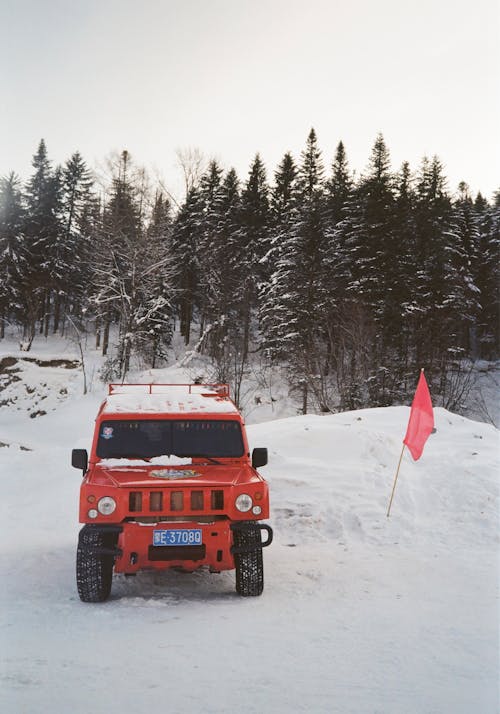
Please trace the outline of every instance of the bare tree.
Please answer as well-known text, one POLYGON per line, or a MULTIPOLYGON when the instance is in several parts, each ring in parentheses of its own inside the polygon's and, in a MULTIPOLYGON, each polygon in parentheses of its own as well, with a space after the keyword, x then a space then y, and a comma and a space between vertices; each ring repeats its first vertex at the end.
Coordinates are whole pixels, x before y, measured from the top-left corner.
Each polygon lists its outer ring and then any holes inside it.
POLYGON ((202 176, 205 172, 208 166, 208 162, 203 153, 199 148, 195 147, 177 148, 176 150, 177 166, 182 170, 184 181, 185 192, 187 196, 189 191, 198 185, 202 176))

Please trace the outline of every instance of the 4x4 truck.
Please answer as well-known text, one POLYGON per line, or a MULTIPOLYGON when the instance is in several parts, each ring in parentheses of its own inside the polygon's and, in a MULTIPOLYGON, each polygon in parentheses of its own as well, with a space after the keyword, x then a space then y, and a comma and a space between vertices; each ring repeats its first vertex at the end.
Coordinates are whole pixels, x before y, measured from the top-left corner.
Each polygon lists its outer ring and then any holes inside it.
POLYGON ((262 593, 264 584, 262 548, 272 542, 272 528, 258 521, 269 518, 268 486, 256 469, 267 464, 267 449, 255 448, 250 456, 243 418, 230 398, 228 385, 110 384, 108 394, 98 412, 90 457, 84 449, 72 450, 72 466, 83 470, 80 498, 80 522, 84 524, 79 535, 76 569, 79 596, 83 602, 100 602, 108 599, 111 589, 113 572, 134 575, 140 570, 174 568, 189 572, 206 565, 213 572, 236 569, 236 591, 242 596, 256 596, 262 593), (266 531, 266 540, 262 542, 261 532, 266 531))

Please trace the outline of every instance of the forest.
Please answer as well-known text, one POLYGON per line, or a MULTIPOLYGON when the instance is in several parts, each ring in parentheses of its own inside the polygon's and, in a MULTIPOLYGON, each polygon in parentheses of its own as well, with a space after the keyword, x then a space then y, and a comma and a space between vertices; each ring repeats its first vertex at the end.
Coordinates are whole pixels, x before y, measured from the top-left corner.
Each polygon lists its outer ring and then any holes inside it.
POLYGON ((364 172, 358 176, 351 170, 343 143, 339 141, 333 160, 327 165, 312 128, 299 159, 286 152, 270 178, 258 153, 245 179, 194 152, 183 154, 186 193, 180 204, 124 151, 111 162, 108 182, 99 181, 78 151, 64 165, 53 167, 43 139, 33 157, 31 176, 24 184, 13 171, 0 181, 0 339, 17 330, 21 349, 29 351, 36 335, 86 335, 107 358, 101 379, 124 379, 134 365, 155 368, 167 363, 174 333, 179 333, 188 349, 209 359, 212 379, 230 382, 236 402, 248 368, 280 366, 303 411, 327 412, 404 403, 413 393, 419 369, 424 368, 433 391, 445 408, 458 410, 472 365, 478 360, 496 360, 499 355, 498 271, 500 252, 500 189, 490 202, 479 193, 473 197, 464 181, 451 193, 439 158, 423 158, 416 171, 406 162, 395 172, 391 167, 389 151, 382 135, 377 135, 364 172))

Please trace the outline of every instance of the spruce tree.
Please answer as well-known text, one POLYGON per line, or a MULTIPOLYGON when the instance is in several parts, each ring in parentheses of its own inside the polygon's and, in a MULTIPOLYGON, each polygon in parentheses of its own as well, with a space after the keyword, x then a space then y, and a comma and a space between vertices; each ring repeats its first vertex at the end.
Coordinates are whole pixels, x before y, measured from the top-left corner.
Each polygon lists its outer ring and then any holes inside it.
POLYGON ((170 201, 158 190, 154 202, 151 219, 148 228, 144 231, 142 249, 139 258, 139 271, 142 277, 139 288, 140 296, 136 321, 137 325, 135 343, 138 350, 151 366, 155 368, 159 360, 165 360, 172 339, 175 309, 175 292, 174 279, 176 268, 171 247, 172 221, 170 201))
POLYGON ((237 316, 241 310, 239 288, 243 276, 241 264, 243 259, 240 242, 239 227, 240 194, 238 179, 235 170, 231 168, 225 176, 221 186, 216 212, 217 216, 210 264, 211 272, 209 283, 210 289, 208 298, 213 324, 213 329, 210 336, 211 355, 220 362, 227 363, 231 350, 241 345, 241 327, 237 316))
POLYGON ((92 215, 95 210, 95 198, 91 192, 93 184, 91 174, 79 152, 75 152, 63 167, 61 177, 61 233, 53 266, 55 286, 53 332, 57 332, 61 318, 68 309, 77 319, 81 316, 87 301, 87 289, 90 279, 90 265, 92 254, 92 215))
POLYGON ((203 202, 199 188, 193 187, 189 191, 184 202, 176 216, 172 227, 171 246, 172 254, 176 264, 175 284, 176 300, 180 331, 186 345, 190 343, 192 326, 195 315, 195 310, 198 299, 199 270, 197 256, 197 251, 203 223, 203 202))
POLYGON ((325 250, 322 268, 322 279, 325 287, 326 301, 325 337, 327 345, 327 358, 326 371, 336 372, 338 385, 344 385, 346 380, 346 363, 345 339, 347 326, 345 322, 347 310, 346 293, 349 275, 343 241, 342 225, 348 214, 348 208, 352 200, 354 186, 343 142, 339 141, 332 166, 331 176, 326 184, 325 207, 325 250))
POLYGON ((0 180, 0 338, 4 337, 6 324, 12 319, 24 322, 24 308, 20 292, 22 284, 22 277, 19 273, 19 259, 22 251, 24 215, 20 179, 15 173, 11 172, 8 176, 0 180))
POLYGON ((266 279, 263 259, 267 252, 269 245, 268 232, 270 215, 269 210, 269 188, 267 182, 265 167, 258 153, 250 168, 248 178, 241 193, 240 226, 241 264, 240 309, 239 318, 243 327, 243 362, 247 359, 252 331, 252 315, 257 306, 257 298, 259 291, 259 287, 266 279))
POLYGON ((341 402, 351 407, 387 405, 391 403, 398 378, 394 371, 393 336, 399 327, 395 318, 398 314, 396 298, 393 294, 394 284, 394 267, 397 262, 397 237, 395 229, 395 205, 394 182, 390 167, 389 153, 381 134, 374 143, 366 175, 359 182, 346 207, 346 217, 339 226, 338 236, 339 248, 339 260, 346 285, 346 300, 343 306, 343 322, 351 323, 346 340, 349 369, 341 388, 341 402))
POLYGON ((28 183, 25 196, 26 210, 26 221, 23 232, 25 238, 22 251, 19 257, 20 273, 22 280, 20 287, 20 298, 24 308, 24 327, 25 347, 29 349, 35 335, 36 322, 39 318, 41 331, 48 332, 48 323, 51 307, 52 290, 56 287, 58 271, 57 258, 61 236, 60 212, 61 208, 61 173, 59 169, 52 171, 44 140, 42 138, 32 163, 34 172, 28 183))
POLYGON ((103 354, 107 354, 110 324, 116 320, 119 327, 117 367, 117 372, 122 378, 129 369, 134 336, 134 316, 136 312, 140 277, 137 270, 137 264, 141 248, 140 240, 142 229, 139 217, 139 205, 136 188, 130 177, 130 158, 127 151, 123 151, 121 155, 112 186, 111 197, 104 211, 102 231, 100 235, 94 262, 94 283, 93 300, 100 322, 104 326, 103 347, 103 354))
POLYGON ((474 208, 477 219, 478 234, 477 239, 477 256, 475 282, 479 290, 479 301, 480 305, 477 317, 477 339, 480 358, 491 360, 497 359, 500 353, 500 196, 500 190, 495 193, 492 206, 479 193, 474 204, 474 208))
POLYGON ((424 159, 418 179, 415 210, 417 269, 412 307, 414 314, 415 367, 427 367, 429 376, 433 380, 436 394, 440 394, 446 407, 455 408, 454 396, 450 394, 450 375, 461 368, 460 363, 467 350, 467 336, 477 304, 478 290, 473 280, 467 246, 469 239, 465 225, 454 207, 446 189, 446 181, 440 160, 435 156, 432 161, 424 159))
POLYGON ((290 156, 285 156, 278 170, 272 200, 274 212, 271 228, 270 255, 275 257, 274 269, 265 283, 268 292, 261 292, 261 320, 265 331, 266 347, 271 357, 286 355, 290 384, 302 396, 302 410, 305 414, 309 408, 309 397, 312 389, 318 403, 325 407, 323 394, 325 293, 321 269, 325 246, 323 166, 315 132, 313 128, 308 137, 300 165, 297 172, 290 156))
POLYGON ((478 272, 479 226, 478 216, 469 192, 469 186, 462 181, 459 185, 459 199, 454 203, 455 213, 454 217, 456 244, 452 246, 453 256, 453 266, 456 273, 457 289, 455 293, 457 316, 457 325, 456 330, 459 342, 464 354, 477 358, 479 350, 476 325, 478 313, 480 309, 480 289, 476 283, 478 272))
POLYGON ((207 171, 202 177, 200 183, 200 196, 202 207, 201 220, 195 231, 195 256, 198 278, 197 302, 200 320, 200 337, 206 329, 209 333, 215 326, 214 323, 217 319, 213 306, 217 302, 219 262, 218 237, 218 225, 220 217, 222 194, 222 177, 223 171, 216 161, 211 161, 207 171))
POLYGON ((412 357, 414 320, 413 298, 416 287, 416 278, 419 268, 416 258, 416 228, 414 216, 415 200, 414 182, 408 162, 404 162, 396 177, 395 192, 395 243, 396 247, 392 275, 393 284, 391 294, 391 323, 393 327, 391 343, 393 354, 393 368, 396 378, 393 391, 393 401, 399 402, 408 398, 414 388, 415 368, 412 357))
POLYGON ((295 237, 293 229, 297 219, 297 168, 291 154, 287 152, 275 172, 274 185, 271 191, 268 250, 263 260, 264 278, 259 287, 259 317, 264 340, 263 345, 267 357, 273 362, 285 359, 288 354, 289 346, 288 342, 294 315, 294 306, 293 295, 298 269, 296 263, 301 259, 295 255, 295 237))

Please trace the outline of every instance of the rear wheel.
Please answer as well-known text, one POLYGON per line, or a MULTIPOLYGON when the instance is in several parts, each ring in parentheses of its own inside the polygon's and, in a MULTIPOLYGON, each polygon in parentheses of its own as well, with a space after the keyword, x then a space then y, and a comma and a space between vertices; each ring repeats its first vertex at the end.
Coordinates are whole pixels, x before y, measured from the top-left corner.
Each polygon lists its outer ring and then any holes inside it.
POLYGON ((261 532, 258 524, 248 523, 242 528, 234 529, 234 545, 236 551, 234 557, 236 569, 236 589, 237 593, 243 596, 258 596, 262 594, 264 587, 263 559, 262 550, 261 532), (239 550, 244 552, 237 552, 239 550))
POLYGON ((94 528, 86 526, 80 531, 77 551, 76 568, 77 587, 80 599, 84 602, 103 602, 109 597, 111 590, 114 561, 114 555, 104 551, 112 551, 116 545, 117 537, 115 533, 104 533, 94 528))

